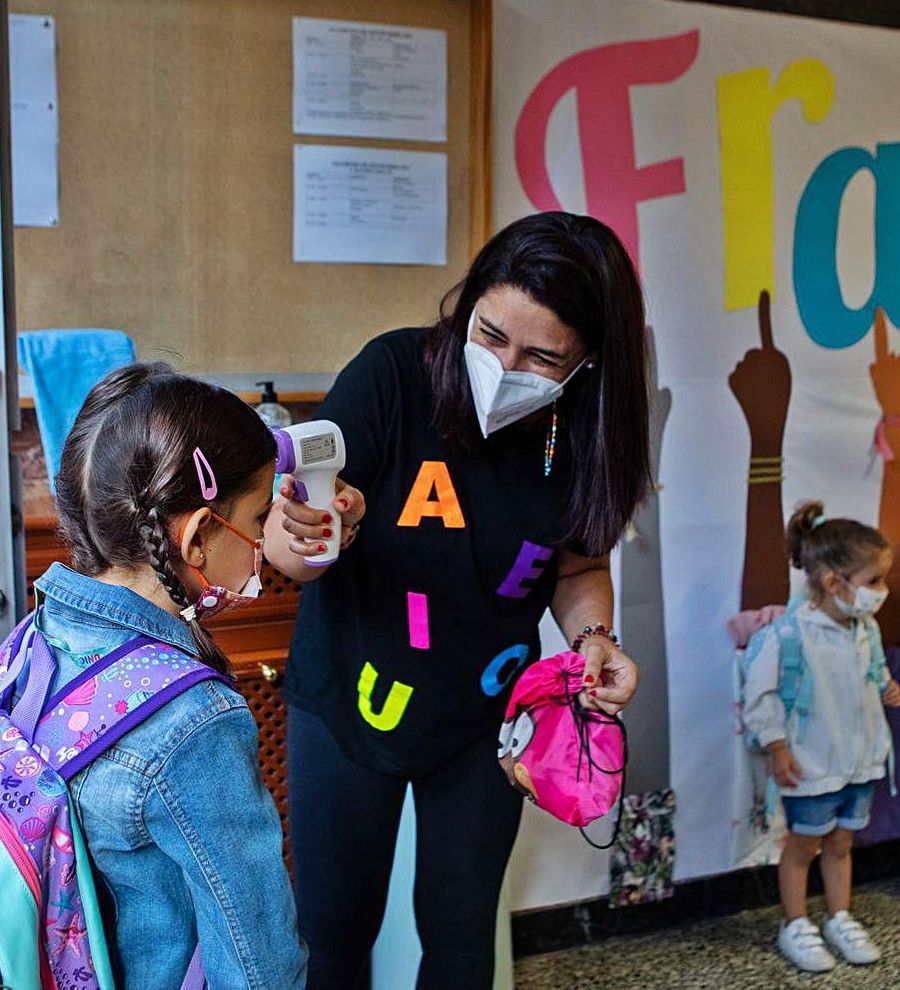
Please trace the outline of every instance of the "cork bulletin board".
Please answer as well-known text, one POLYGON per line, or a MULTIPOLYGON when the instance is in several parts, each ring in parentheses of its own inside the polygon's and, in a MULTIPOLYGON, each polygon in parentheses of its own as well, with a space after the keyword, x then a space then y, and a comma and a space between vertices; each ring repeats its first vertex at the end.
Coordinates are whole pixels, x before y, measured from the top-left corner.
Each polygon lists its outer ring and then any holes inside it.
POLYGON ((15 228, 18 329, 89 327, 123 329, 135 339, 141 359, 169 359, 188 372, 334 372, 369 339, 385 329, 431 321, 443 292, 459 278, 488 231, 490 0, 156 0, 13 0, 11 12, 56 17, 60 150, 60 222, 57 228, 15 228), (293 144, 300 142, 346 144, 448 153, 448 263, 445 267, 296 263, 292 262, 293 144), (291 128, 292 74, 291 17, 296 15, 389 23, 446 30, 448 53, 448 141, 444 144, 295 135, 291 128))

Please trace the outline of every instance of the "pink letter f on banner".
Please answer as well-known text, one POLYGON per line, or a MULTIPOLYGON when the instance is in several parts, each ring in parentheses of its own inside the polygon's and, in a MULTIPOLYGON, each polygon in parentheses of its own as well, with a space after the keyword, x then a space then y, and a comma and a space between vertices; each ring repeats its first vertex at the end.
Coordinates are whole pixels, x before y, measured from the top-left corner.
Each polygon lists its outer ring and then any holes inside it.
POLYGON ((516 125, 515 150, 517 170, 526 195, 538 210, 562 210, 547 173, 545 150, 547 129, 552 110, 570 89, 576 89, 577 117, 588 213, 611 226, 623 242, 635 265, 639 268, 639 241, 637 211, 638 202, 685 192, 683 159, 677 158, 637 168, 629 93, 630 86, 671 82, 686 72, 697 56, 700 32, 696 30, 668 38, 614 44, 586 50, 566 59, 545 75, 526 100, 516 125))

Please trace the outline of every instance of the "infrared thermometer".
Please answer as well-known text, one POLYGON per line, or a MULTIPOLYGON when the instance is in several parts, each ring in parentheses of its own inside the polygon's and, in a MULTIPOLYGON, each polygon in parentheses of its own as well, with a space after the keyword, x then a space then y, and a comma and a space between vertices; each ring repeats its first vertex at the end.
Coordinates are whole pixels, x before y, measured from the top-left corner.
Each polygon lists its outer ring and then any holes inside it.
POLYGON ((324 566, 332 563, 337 559, 340 549, 342 520, 340 515, 334 511, 332 505, 335 494, 335 479, 345 465, 346 456, 344 439, 340 428, 329 420, 315 420, 272 431, 277 447, 276 472, 293 474, 297 482, 294 499, 329 512, 333 517, 331 538, 319 540, 326 546, 326 552, 305 558, 311 566, 324 566))

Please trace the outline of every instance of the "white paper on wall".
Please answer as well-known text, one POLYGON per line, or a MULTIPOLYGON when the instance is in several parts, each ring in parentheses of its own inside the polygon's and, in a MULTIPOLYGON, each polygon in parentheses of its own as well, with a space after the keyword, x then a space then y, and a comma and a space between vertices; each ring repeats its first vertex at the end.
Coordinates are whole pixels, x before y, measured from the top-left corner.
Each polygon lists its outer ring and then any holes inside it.
POLYGON ((15 226, 53 227, 59 223, 58 128, 55 34, 55 21, 51 16, 11 15, 9 19, 13 217, 15 226))
POLYGON ((337 146, 294 145, 294 260, 300 262, 326 262, 446 265, 447 221, 447 158, 446 154, 337 146))
POLYGON ((447 39, 445 31, 380 24, 297 17, 293 19, 294 84, 293 121, 294 133, 442 142, 447 140, 447 39))

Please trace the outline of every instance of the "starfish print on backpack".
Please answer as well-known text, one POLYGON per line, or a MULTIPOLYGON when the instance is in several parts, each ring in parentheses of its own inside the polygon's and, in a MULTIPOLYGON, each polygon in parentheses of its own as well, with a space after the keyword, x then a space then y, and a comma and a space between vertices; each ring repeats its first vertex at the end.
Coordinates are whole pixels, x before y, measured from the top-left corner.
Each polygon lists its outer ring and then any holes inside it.
POLYGON ((64 912, 73 910, 75 895, 66 893, 62 889, 59 893, 59 899, 55 901, 50 902, 50 906, 59 908, 60 917, 64 912))
POLYGON ((87 929, 79 924, 79 915, 75 914, 65 927, 55 929, 60 938, 55 949, 55 953, 59 958, 69 947, 77 958, 81 958, 81 944, 87 933, 87 929))

